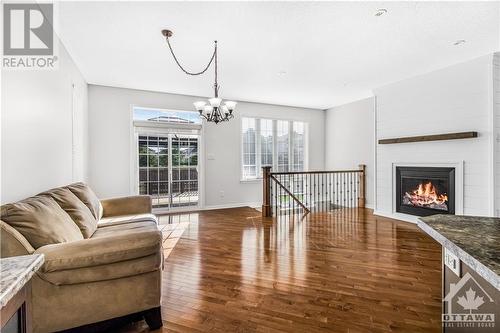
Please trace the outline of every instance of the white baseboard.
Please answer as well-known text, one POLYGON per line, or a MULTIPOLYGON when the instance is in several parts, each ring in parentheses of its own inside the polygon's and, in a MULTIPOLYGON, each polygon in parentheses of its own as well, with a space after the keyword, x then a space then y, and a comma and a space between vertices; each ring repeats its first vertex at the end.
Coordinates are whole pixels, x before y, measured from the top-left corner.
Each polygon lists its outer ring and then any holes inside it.
POLYGON ((375 210, 373 213, 375 215, 384 217, 394 219, 405 222, 414 223, 412 224, 417 224, 418 220, 418 216, 416 216, 400 213, 395 212, 395 213, 380 211, 375 210))
POLYGON ((218 205, 211 205, 198 209, 201 210, 207 210, 226 209, 230 208, 249 207, 254 208, 258 207, 260 208, 262 204, 258 202, 248 202, 246 203, 237 203, 218 205))

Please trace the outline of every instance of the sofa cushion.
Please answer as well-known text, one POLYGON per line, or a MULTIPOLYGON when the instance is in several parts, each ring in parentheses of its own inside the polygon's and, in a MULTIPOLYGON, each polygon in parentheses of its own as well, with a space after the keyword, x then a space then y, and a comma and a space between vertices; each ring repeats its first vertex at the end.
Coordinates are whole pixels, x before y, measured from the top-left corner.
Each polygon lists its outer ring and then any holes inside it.
POLYGON ((96 220, 100 219, 101 213, 101 209, 102 209, 100 201, 90 187, 83 183, 79 182, 66 186, 69 190, 83 202, 89 209, 96 220))
MULTIPOLYGON (((143 229, 127 230, 121 233, 111 234, 101 237, 93 237, 80 241, 63 244, 58 244, 48 245, 37 249, 34 253, 43 253, 45 256, 45 261, 40 271, 44 273, 105 265, 128 260, 135 259, 155 254, 161 251, 161 244, 162 236, 160 231, 156 228, 141 228, 143 229)), ((95 234, 99 232, 98 228, 95 234)))
POLYGON ((49 196, 54 199, 65 212, 70 216, 80 229, 85 239, 91 237, 97 228, 97 219, 93 215, 88 207, 72 192, 68 188, 60 187, 40 194, 49 196))
POLYGON ((35 196, 15 203, 3 205, 1 209, 2 220, 14 228, 26 238, 35 249, 45 245, 82 240, 83 236, 80 230, 67 213, 57 204, 55 200, 47 196, 35 196))
POLYGON ((152 200, 151 196, 147 195, 134 195, 125 197, 113 198, 104 199, 101 201, 103 209, 103 217, 109 217, 127 215, 152 213, 152 200))
POLYGON ((93 238, 109 237, 127 234, 148 231, 152 231, 154 230, 159 231, 158 226, 150 221, 136 221, 138 222, 117 224, 107 226, 103 226, 99 225, 98 228, 92 237, 93 238))
POLYGON ((103 281, 117 279, 146 273, 156 271, 161 267, 162 255, 158 250, 156 253, 146 256, 123 261, 120 261, 103 265, 62 270, 58 270, 49 272, 40 271, 37 273, 40 278, 55 285, 67 285, 103 281))
POLYGON ((98 223, 99 227, 109 226, 127 223, 140 222, 151 222, 158 225, 157 217, 153 214, 130 214, 126 215, 107 217, 103 217, 98 223))

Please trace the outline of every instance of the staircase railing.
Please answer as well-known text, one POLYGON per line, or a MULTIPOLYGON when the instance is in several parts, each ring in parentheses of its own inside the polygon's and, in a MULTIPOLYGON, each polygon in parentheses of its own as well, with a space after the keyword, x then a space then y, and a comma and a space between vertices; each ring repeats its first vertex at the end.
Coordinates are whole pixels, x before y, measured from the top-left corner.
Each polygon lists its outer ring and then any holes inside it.
POLYGON ((272 172, 270 167, 263 167, 263 194, 262 215, 265 217, 281 214, 286 214, 300 212, 307 214, 313 211, 326 211, 338 209, 353 208, 365 208, 365 183, 366 165, 359 165, 359 169, 353 170, 321 171, 291 172, 272 172))

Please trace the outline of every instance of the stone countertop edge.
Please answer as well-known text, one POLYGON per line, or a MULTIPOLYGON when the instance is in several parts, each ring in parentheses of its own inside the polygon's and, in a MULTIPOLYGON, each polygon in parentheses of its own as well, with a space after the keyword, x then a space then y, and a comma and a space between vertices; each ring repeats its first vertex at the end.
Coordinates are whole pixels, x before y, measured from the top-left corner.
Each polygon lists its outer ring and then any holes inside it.
MULTIPOLYGON (((18 291, 22 289, 35 273, 44 263, 44 254, 26 255, 29 256, 36 256, 29 266, 26 267, 20 275, 16 277, 13 281, 0 295, 0 308, 2 308, 15 296, 18 291)), ((16 257, 9 257, 7 258, 3 258, 0 260, 15 260, 16 257)))
POLYGON ((417 223, 420 228, 444 247, 446 248, 456 255, 462 261, 475 271, 488 282, 500 291, 500 277, 494 272, 483 264, 477 259, 473 256, 468 253, 451 241, 444 236, 439 232, 424 222, 419 219, 417 223))

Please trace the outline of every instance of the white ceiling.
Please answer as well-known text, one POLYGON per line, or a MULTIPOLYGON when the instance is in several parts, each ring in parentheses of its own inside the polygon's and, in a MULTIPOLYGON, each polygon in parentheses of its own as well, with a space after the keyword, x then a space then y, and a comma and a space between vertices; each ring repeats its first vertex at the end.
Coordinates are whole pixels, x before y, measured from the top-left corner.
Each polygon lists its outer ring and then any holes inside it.
POLYGON ((207 96, 212 95, 213 71, 199 77, 187 76, 177 68, 160 31, 165 28, 173 30, 172 44, 181 62, 191 70, 200 70, 211 56, 214 38, 219 41, 219 75, 222 98, 268 103, 318 108, 322 109, 370 96, 373 88, 408 77, 427 72, 499 50, 500 2, 225 2, 60 2, 59 35, 88 82, 95 84, 183 94, 207 96), (379 17, 374 16, 378 8, 386 8, 388 13, 379 17), (452 44, 461 39, 468 41, 458 46, 452 44))

